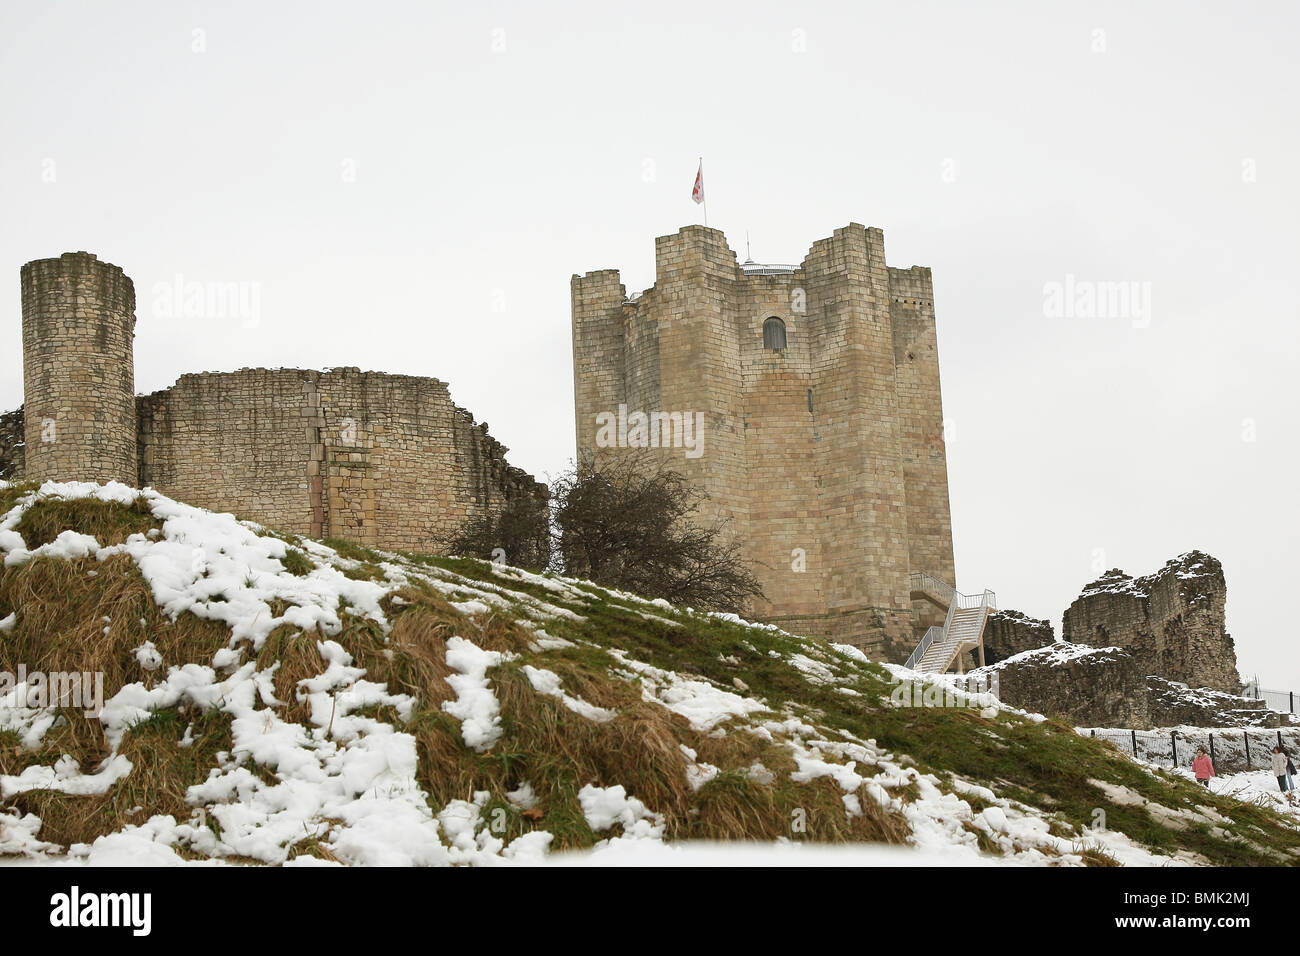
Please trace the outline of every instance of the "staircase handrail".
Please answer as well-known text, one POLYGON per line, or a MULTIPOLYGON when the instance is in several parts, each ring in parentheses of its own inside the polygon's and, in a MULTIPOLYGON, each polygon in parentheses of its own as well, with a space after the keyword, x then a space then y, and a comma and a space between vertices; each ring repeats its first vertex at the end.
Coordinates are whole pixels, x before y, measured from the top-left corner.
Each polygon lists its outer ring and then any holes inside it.
POLYGON ((950 604, 957 592, 954 586, 934 575, 924 571, 910 571, 909 576, 909 589, 915 591, 929 591, 945 599, 950 604))
POLYGON ((944 628, 939 626, 931 626, 924 635, 921 641, 908 659, 904 666, 908 669, 914 669, 934 641, 944 633, 944 628))

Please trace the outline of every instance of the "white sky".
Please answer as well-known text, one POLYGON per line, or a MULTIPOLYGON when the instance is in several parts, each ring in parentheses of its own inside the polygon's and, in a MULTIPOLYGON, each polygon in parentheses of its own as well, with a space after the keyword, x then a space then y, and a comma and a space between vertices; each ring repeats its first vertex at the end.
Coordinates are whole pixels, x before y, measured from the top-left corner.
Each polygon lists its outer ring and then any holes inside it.
POLYGON ((124 267, 137 286, 136 389, 156 391, 188 371, 344 365, 437 377, 512 450, 510 460, 544 479, 574 454, 568 284, 571 273, 618 267, 634 293, 653 281, 653 238, 700 219, 688 196, 699 155, 704 155, 710 220, 742 255, 748 229, 757 261, 800 262, 813 241, 852 221, 883 228, 889 263, 934 268, 959 588, 995 588, 1002 604, 1053 620, 1104 567, 1141 574, 1194 547, 1222 559, 1229 585, 1228 621, 1243 670, 1270 687, 1300 689, 1300 649, 1295 623, 1300 335, 1297 6, 1281 3, 1075 3, 670 3, 617 5, 571 0, 564 3, 30 3, 0 8, 0 330, 0 409, 21 403, 19 266, 80 248, 124 267), (1150 283, 1151 319, 1046 317, 1044 285, 1075 280, 1150 283), (259 294, 257 319, 158 315, 155 285, 242 282, 259 294))

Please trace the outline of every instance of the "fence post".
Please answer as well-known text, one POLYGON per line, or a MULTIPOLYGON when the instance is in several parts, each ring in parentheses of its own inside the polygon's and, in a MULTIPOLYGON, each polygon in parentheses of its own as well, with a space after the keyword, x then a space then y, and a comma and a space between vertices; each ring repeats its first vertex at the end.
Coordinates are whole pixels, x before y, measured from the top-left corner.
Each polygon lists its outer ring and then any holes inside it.
POLYGON ((1289 707, 1291 715, 1295 713, 1294 691, 1289 691, 1289 707))
POLYGON ((1278 746, 1280 750, 1284 747, 1280 730, 1280 728, 1277 732, 1277 736, 1278 746))
POLYGON ((1243 736, 1245 745, 1246 767, 1248 772, 1251 768, 1251 762, 1249 741, 1248 732, 1243 731, 1243 736))
POLYGON ((1091 730, 1090 736, 1095 739, 1096 733, 1096 732, 1095 728, 1091 730))
POLYGON ((1175 730, 1171 734, 1172 755, 1173 761, 1173 765, 1176 769, 1178 762, 1176 738, 1177 734, 1175 730))
POLYGON ((1137 750, 1136 731, 1131 729, 1132 746, 1133 754, 1136 759, 1137 756, 1137 750))
POLYGON ((1214 737, 1213 732, 1209 732, 1209 750, 1211 762, 1214 765, 1216 758, 1215 759, 1214 737))

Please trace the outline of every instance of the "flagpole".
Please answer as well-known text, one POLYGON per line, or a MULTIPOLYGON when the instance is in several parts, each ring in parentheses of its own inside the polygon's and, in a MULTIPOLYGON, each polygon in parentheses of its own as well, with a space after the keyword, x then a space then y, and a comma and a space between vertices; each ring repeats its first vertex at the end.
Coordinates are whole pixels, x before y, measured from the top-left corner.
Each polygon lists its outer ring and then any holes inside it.
MULTIPOLYGON (((704 216, 704 224, 708 229, 707 202, 707 190, 705 190, 702 195, 703 203, 702 201, 704 216)), ((700 167, 699 165, 701 180, 702 178, 702 155, 700 158, 700 167)))
POLYGON ((703 178, 703 163, 702 155, 699 159, 699 165, 697 175, 694 186, 692 190, 692 198, 695 203, 703 205, 704 225, 708 228, 707 205, 707 193, 705 189, 703 178))

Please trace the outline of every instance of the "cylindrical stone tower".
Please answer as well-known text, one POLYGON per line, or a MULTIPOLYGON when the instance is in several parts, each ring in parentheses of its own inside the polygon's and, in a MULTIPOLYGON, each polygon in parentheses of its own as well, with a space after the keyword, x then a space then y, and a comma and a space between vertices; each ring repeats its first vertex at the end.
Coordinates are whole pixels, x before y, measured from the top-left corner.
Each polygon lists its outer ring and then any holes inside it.
POLYGON ((93 254, 79 252, 27 263, 21 271, 25 409, 26 479, 112 481, 137 484, 136 417, 133 370, 133 341, 135 318, 135 295, 132 281, 115 265, 98 261, 93 254))

